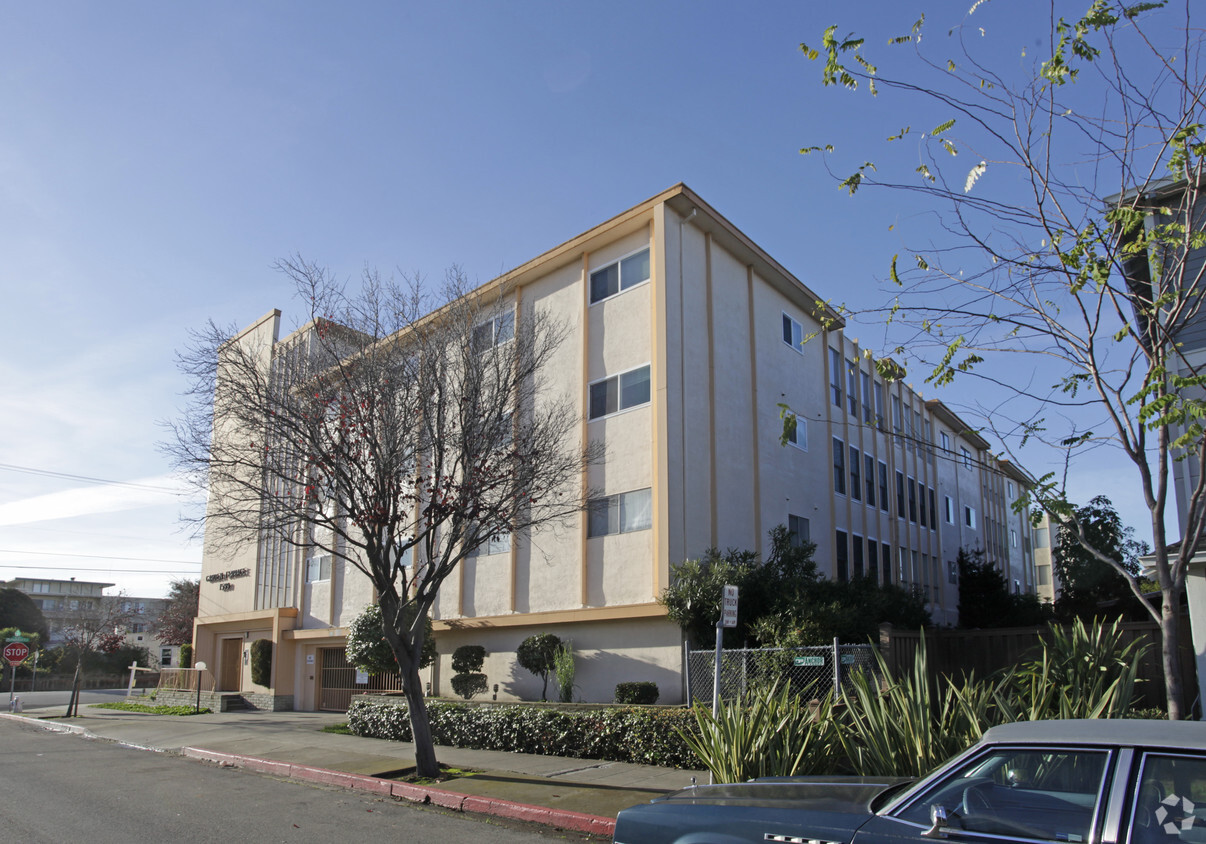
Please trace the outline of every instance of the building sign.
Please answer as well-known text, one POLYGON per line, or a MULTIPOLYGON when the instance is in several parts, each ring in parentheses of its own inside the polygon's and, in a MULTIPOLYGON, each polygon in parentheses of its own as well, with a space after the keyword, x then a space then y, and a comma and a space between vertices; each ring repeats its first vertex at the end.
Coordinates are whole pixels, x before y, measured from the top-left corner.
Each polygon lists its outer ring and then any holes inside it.
POLYGON ((228 581, 241 578, 250 577, 251 572, 249 568, 241 568, 213 574, 206 576, 206 581, 210 583, 219 583, 219 588, 223 591, 233 591, 235 585, 228 581))

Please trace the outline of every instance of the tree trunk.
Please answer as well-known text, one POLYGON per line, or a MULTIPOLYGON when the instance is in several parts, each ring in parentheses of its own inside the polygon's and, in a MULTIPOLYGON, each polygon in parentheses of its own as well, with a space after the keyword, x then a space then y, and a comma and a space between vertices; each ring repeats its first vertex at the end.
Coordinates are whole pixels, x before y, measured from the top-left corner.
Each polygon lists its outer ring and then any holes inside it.
POLYGON ((82 654, 76 663, 73 679, 71 693, 65 717, 73 717, 78 715, 78 701, 82 676, 82 654))
POLYGON ((408 705, 408 713, 415 749, 416 775, 420 777, 437 778, 440 772, 426 708, 425 698, 416 667, 403 676, 403 689, 408 705))
POLYGON ((1166 592, 1162 603, 1160 625, 1162 653, 1162 665, 1166 691, 1168 719, 1173 720, 1180 720, 1186 717, 1183 706, 1184 694, 1179 649, 1178 602, 1166 592))

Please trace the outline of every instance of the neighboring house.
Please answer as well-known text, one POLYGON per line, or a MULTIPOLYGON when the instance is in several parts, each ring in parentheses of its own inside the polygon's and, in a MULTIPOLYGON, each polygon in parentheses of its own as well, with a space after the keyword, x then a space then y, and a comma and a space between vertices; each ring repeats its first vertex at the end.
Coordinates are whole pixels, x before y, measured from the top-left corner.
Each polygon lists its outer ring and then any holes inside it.
POLYGON ((122 599, 125 610, 131 613, 131 618, 126 627, 125 643, 129 645, 146 649, 150 657, 150 667, 179 667, 179 646, 165 645, 153 632, 158 618, 169 601, 164 598, 144 598, 130 597, 122 599))
MULTIPOLYGON (((818 567, 827 578, 869 576, 924 593, 937 624, 956 622, 958 577, 951 567, 959 546, 981 547, 1018 591, 1034 591, 1036 583, 1028 517, 1009 507, 1029 476, 990 455, 989 444, 939 401, 927 401, 902 381, 886 381, 830 310, 825 329, 813 315, 819 296, 684 185, 678 185, 571 239, 483 286, 513 290, 523 312, 538 308, 574 327, 547 377, 551 388, 581 397, 582 436, 607 443, 607 460, 588 471, 582 487, 601 490, 572 529, 550 528, 483 547, 443 584, 432 616, 440 659, 425 675, 433 694, 450 694, 451 654, 460 644, 482 644, 488 653, 483 671, 502 699, 537 699, 541 682, 516 665, 515 648, 532 633, 549 632, 574 642, 579 693, 586 701, 610 701, 619 681, 656 681, 664 703, 682 702, 683 636, 656 600, 670 582, 671 566, 713 547, 767 551, 769 530, 781 524, 816 543, 818 567), (784 447, 780 404, 796 415, 796 433, 784 447)), ((305 710, 346 706, 346 691, 357 689, 343 652, 347 624, 374 598, 367 577, 325 556, 312 556, 268 538, 230 550, 205 543, 195 657, 211 666, 219 689, 253 694, 258 705, 305 710), (275 643, 271 687, 252 685, 249 664, 250 644, 265 637, 275 643)), ((233 341, 263 345, 265 356, 293 341, 279 335, 280 311, 271 311, 233 341)))
POLYGON ((49 629, 49 639, 45 646, 52 647, 63 643, 67 632, 80 612, 90 610, 97 607, 105 589, 116 585, 111 583, 77 581, 74 577, 66 580, 21 577, 2 584, 26 593, 41 610, 47 621, 49 629))

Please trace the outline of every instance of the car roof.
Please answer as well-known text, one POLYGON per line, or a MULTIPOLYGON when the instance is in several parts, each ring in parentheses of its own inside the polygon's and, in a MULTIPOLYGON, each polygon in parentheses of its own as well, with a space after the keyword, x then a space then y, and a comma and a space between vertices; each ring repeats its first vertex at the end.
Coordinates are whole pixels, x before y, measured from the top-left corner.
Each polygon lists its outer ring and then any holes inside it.
POLYGON ((991 728, 984 735, 983 742, 1009 743, 1038 741, 1077 744, 1094 744, 1116 746, 1155 747, 1177 749, 1206 750, 1206 723, 1189 721, 1143 720, 1135 719, 1087 719, 1083 720, 1057 720, 1013 722, 991 728))

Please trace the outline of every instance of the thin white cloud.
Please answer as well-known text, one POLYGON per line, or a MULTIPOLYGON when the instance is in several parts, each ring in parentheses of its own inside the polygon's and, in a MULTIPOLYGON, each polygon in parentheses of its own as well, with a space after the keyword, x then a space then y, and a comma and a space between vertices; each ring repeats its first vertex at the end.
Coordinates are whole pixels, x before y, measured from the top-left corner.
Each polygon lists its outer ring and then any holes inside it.
MULTIPOLYGON (((131 510, 162 505, 170 499, 170 493, 124 485, 103 485, 75 488, 64 491, 40 495, 0 505, 0 526, 9 526, 131 510)), ((170 477, 157 477, 129 482, 142 485, 160 487, 184 493, 185 489, 178 481, 170 477)))

